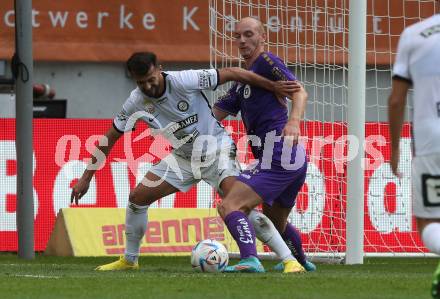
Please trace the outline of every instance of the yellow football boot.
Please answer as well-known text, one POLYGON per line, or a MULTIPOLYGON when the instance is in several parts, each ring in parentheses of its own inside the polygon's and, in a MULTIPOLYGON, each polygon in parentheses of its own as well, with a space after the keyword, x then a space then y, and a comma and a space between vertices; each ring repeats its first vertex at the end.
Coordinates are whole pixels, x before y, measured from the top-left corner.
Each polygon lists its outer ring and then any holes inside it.
POLYGON ((283 274, 284 273, 305 273, 306 271, 305 269, 298 261, 294 260, 288 260, 283 262, 284 266, 283 274))
POLYGON ((120 259, 114 262, 107 264, 99 266, 94 270, 99 271, 115 271, 134 270, 139 270, 139 265, 136 261, 136 263, 131 263, 126 260, 125 257, 120 257, 120 259))

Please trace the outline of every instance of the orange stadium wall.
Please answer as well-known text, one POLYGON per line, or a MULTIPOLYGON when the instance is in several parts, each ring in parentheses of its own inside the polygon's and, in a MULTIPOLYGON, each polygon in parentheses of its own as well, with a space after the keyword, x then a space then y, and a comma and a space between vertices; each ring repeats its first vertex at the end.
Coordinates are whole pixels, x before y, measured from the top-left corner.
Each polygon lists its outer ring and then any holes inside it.
MULTIPOLYGON (((124 61, 132 52, 146 49, 158 53, 162 61, 181 61, 204 62, 209 61, 209 21, 208 10, 209 0, 199 0, 136 1, 128 0, 96 1, 78 0, 74 1, 66 0, 53 1, 49 0, 33 0, 34 58, 38 61, 124 61)), ((399 35, 405 26, 415 22, 419 16, 425 17, 431 15, 433 10, 432 3, 418 3, 414 1, 396 1, 370 0, 368 4, 368 59, 369 63, 388 64, 393 60, 390 50, 394 51, 399 35)), ((339 2, 331 1, 327 2, 328 11, 317 9, 301 13, 297 17, 292 9, 286 17, 279 17, 276 11, 276 0, 268 0, 267 4, 275 4, 261 20, 268 24, 269 37, 272 41, 279 32, 279 25, 290 25, 292 29, 287 32, 288 40, 293 43, 307 44, 306 40, 314 40, 321 45, 329 38, 341 44, 347 31, 338 24, 349 23, 337 16, 339 2), (299 17, 301 25, 297 24, 299 17)), ((10 59, 14 50, 14 21, 13 0, 0 1, 0 40, 2 44, 0 51, 0 59, 10 59)), ((229 11, 227 6, 223 13, 233 20, 238 18, 236 10, 229 11)), ((346 61, 339 51, 334 51, 335 61, 341 62, 346 61)), ((218 19, 216 25, 232 27, 218 19)), ((298 6, 305 6, 307 0, 298 0, 298 6)), ((316 1, 316 7, 324 7, 324 1, 316 1)), ((287 53, 292 60, 296 59, 295 53, 287 53)), ((316 49, 318 57, 308 55, 319 60, 319 49, 316 49)), ((246 14, 245 7, 241 14, 246 14)))

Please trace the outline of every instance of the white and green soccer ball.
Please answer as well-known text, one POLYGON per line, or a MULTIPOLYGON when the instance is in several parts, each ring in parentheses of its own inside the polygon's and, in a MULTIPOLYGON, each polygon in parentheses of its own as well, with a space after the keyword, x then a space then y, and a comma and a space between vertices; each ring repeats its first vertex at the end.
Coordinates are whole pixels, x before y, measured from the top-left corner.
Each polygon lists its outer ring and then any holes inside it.
POLYGON ((191 262, 192 266, 195 271, 208 272, 221 272, 225 269, 228 264, 229 258, 227 250, 222 244, 217 241, 213 239, 206 239, 196 244, 192 250, 191 257, 191 262))

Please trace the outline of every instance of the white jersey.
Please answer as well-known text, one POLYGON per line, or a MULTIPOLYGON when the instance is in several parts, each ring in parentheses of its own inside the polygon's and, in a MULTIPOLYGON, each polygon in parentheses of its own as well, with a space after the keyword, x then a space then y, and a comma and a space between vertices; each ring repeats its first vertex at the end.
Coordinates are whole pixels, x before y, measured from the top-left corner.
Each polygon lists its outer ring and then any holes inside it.
POLYGON ((413 135, 415 147, 415 156, 422 156, 436 153, 440 153, 440 13, 423 21, 410 26, 405 29, 400 37, 397 55, 393 71, 394 78, 406 80, 413 84, 414 90, 413 135))
POLYGON ((122 133, 133 129, 133 120, 144 120, 150 128, 156 129, 170 141, 175 153, 188 158, 194 153, 201 155, 210 155, 225 146, 230 146, 233 142, 219 122, 215 119, 208 101, 202 90, 215 89, 218 84, 218 73, 216 69, 198 70, 176 71, 161 73, 164 77, 165 91, 160 97, 154 98, 147 96, 138 88, 134 89, 124 104, 122 110, 115 118, 113 122, 115 128, 122 133), (210 137, 210 141, 200 142, 210 137), (203 135, 203 139, 196 140, 203 135))

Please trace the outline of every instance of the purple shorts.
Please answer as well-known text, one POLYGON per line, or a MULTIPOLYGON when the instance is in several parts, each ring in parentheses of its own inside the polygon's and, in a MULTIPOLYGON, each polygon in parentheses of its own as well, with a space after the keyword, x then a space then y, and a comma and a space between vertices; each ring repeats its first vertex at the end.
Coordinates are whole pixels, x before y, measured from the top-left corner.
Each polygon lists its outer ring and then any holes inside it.
POLYGON ((300 168, 296 170, 286 170, 280 165, 272 164, 271 169, 261 169, 261 162, 253 168, 242 172, 237 179, 250 187, 262 198, 264 203, 270 206, 272 206, 274 202, 278 202, 282 207, 289 208, 294 207, 297 195, 305 181, 307 170, 307 162, 300 168))

